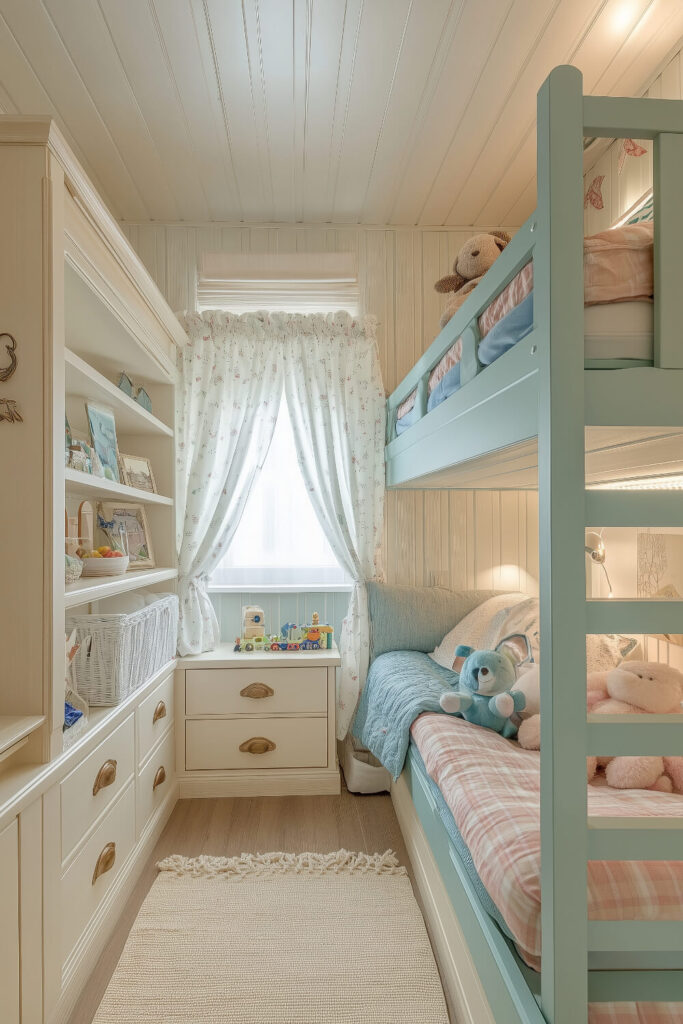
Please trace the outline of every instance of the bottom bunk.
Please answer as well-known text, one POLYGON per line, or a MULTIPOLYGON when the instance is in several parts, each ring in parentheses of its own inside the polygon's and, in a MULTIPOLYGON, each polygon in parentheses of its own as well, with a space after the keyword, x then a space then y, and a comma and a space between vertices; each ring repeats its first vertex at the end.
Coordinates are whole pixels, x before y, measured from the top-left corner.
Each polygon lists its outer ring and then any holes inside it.
MULTIPOLYGON (((480 1024, 487 1003, 491 1020, 515 1024, 545 1024, 540 1007, 540 974, 525 962, 531 952, 515 945, 508 923, 483 883, 474 860, 440 788, 428 774, 416 742, 411 742, 403 773, 391 792, 407 846, 420 862, 415 867, 435 948, 444 972, 444 982, 449 988, 449 970, 444 961, 459 954, 462 960, 452 968, 457 991, 448 994, 459 1020, 480 1024), (445 929, 443 908, 431 907, 423 888, 433 888, 435 866, 455 912, 458 931, 466 943, 468 963, 462 961, 464 950, 442 948, 452 943, 453 925, 445 929)), ((610 917, 626 895, 646 913, 626 909, 629 917, 649 916, 654 920, 671 919, 672 908, 680 914, 680 895, 683 867, 679 862, 593 862, 591 897, 604 916, 610 917), (678 906, 673 908, 672 877, 679 891, 678 906)), ((595 1000, 589 1004, 589 1024, 679 1024, 683 1019, 683 1002, 628 1002, 628 982, 625 978, 623 1003, 599 1001, 600 969, 607 965, 598 963, 589 974, 589 991, 595 1000)), ((508 892, 501 905, 516 915, 516 927, 528 945, 540 940, 540 840, 537 823, 523 897, 517 901, 510 878, 503 886, 508 892), (537 899, 528 892, 537 888, 537 899)), ((498 797, 496 812, 487 803, 483 793, 478 814, 468 814, 480 829, 486 819, 499 818, 498 823, 485 826, 493 848, 506 849, 505 860, 513 863, 530 837, 506 811, 518 795, 512 786, 503 801, 498 797)), ((443 730, 434 729, 433 721, 448 721, 440 716, 425 715, 418 731, 420 742, 432 748, 426 759, 440 759, 453 788, 454 773, 444 760, 443 730)), ((633 793, 638 810, 631 804, 621 814, 643 813, 642 806, 653 795, 668 803, 665 813, 671 815, 671 796, 633 793)), ((610 792, 597 798, 611 804, 611 814, 618 814, 620 797, 610 792)), ((490 765, 490 760, 478 760, 468 771, 480 775, 483 764, 490 765)), ((525 860, 524 853, 517 861, 518 870, 525 860)), ((482 832, 482 851, 488 843, 482 832)))
MULTIPOLYGON (((372 627, 372 662, 353 726, 353 736, 380 761, 393 777, 392 796, 421 889, 426 914, 457 1020, 479 1024, 487 1020, 518 1024, 543 1024, 540 1001, 541 899, 540 754, 497 732, 441 711, 440 698, 457 686, 462 644, 469 643, 478 651, 514 647, 516 664, 539 659, 539 600, 522 594, 444 591, 369 584, 368 601, 372 627)), ((670 948, 646 945, 631 953, 588 953, 589 1024, 683 1024, 683 943, 676 937, 670 948)), ((683 936, 683 860, 593 860, 588 863, 588 916, 592 922, 667 922, 683 936)), ((669 829, 673 818, 683 823, 683 794, 671 791, 611 788, 601 770, 587 786, 587 816, 598 821, 660 819, 669 829)), ((586 652, 589 671, 602 674, 632 658, 635 673, 643 655, 637 636, 590 634, 586 652)), ((522 668, 514 685, 526 688, 527 712, 536 710, 538 696, 522 668)), ((681 789, 678 774, 670 788, 681 789)))

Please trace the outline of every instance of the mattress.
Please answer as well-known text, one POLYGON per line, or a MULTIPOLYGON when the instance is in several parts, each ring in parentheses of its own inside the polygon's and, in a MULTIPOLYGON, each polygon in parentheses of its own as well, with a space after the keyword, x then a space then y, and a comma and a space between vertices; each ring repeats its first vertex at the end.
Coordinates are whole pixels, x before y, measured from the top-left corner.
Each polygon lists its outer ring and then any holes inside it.
MULTIPOLYGON (((493 901, 526 964, 536 969, 540 967, 541 943, 540 830, 540 777, 538 752, 526 751, 495 733, 451 716, 424 713, 413 723, 411 734, 430 778, 436 783, 453 817, 457 829, 471 854, 473 868, 493 901)), ((683 920, 683 862, 651 861, 591 862, 588 867, 589 919, 594 920, 683 920)), ((615 816, 683 816, 683 796, 633 790, 617 792, 606 786, 588 786, 588 815, 615 816)))

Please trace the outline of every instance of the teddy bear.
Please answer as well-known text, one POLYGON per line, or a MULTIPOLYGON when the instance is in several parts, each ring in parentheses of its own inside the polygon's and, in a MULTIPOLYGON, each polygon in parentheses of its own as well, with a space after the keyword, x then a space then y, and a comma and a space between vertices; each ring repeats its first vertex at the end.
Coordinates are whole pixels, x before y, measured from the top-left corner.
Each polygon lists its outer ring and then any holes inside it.
POLYGON ((504 231, 497 230, 492 232, 478 234, 469 239, 460 250, 453 264, 453 273, 442 277, 434 286, 438 293, 454 293, 447 302, 440 320, 441 329, 445 326, 465 300, 510 241, 510 235, 504 231))
POLYGON ((493 730, 508 738, 515 737, 517 729, 510 716, 524 709, 524 696, 521 692, 511 693, 516 677, 514 661, 507 654, 491 650, 476 650, 466 645, 459 645, 456 649, 456 658, 466 658, 459 671, 458 689, 441 695, 440 702, 442 709, 450 714, 457 714, 467 721, 493 730))
MULTIPOLYGON (((617 667, 606 672, 590 672, 587 677, 587 707, 589 713, 606 714, 680 714, 683 695, 683 674, 669 666, 658 662, 624 661, 617 667)), ((607 784, 614 788, 625 789, 654 789, 664 792, 683 792, 683 756, 669 757, 621 755, 614 757, 587 757, 587 779, 591 782, 600 767, 604 768, 607 784)), ((535 714, 520 724, 517 741, 526 749, 540 749, 540 715, 535 714)))

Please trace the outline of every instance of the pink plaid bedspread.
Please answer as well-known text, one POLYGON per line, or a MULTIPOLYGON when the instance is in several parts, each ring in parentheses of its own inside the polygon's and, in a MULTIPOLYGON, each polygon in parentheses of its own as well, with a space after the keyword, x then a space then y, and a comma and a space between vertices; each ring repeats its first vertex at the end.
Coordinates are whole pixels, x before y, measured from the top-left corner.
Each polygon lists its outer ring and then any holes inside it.
MULTIPOLYGON (((414 723, 411 731, 427 771, 441 791, 472 858, 478 874, 510 930, 524 960, 537 970, 540 966, 541 938, 539 753, 523 749, 495 733, 450 716, 424 713, 414 723)), ((593 920, 683 920, 683 862, 608 862, 589 862, 588 873, 589 918, 593 920)), ((606 786, 588 786, 588 814, 603 816, 683 816, 683 797, 652 792, 634 791, 618 792, 606 786)), ((593 1004, 590 1024, 682 1024, 683 1004, 623 1004, 593 1004)))

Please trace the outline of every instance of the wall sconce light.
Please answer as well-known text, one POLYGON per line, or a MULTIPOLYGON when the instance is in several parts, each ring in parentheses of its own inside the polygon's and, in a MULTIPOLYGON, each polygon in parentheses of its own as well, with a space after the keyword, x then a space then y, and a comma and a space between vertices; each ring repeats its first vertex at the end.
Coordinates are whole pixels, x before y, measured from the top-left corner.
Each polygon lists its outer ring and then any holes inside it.
POLYGON ((590 557, 593 562, 601 566, 605 576, 608 586, 608 597, 613 598, 613 592, 610 579, 605 565, 606 559, 606 550, 602 535, 602 531, 598 532, 592 531, 587 531, 585 537, 585 551, 590 557))

